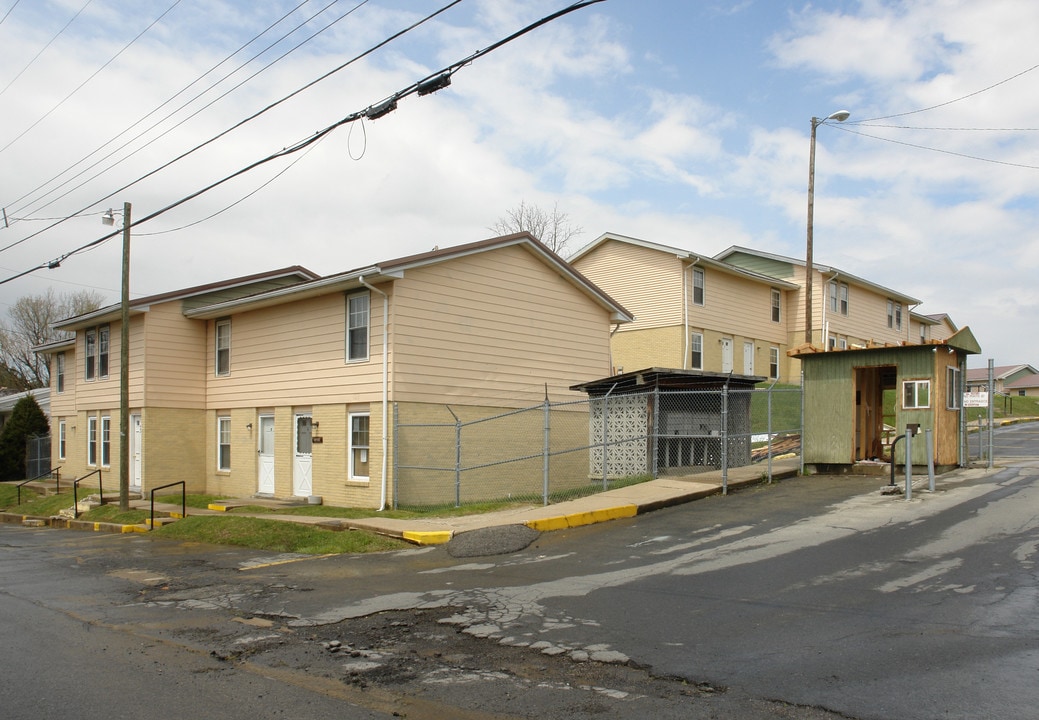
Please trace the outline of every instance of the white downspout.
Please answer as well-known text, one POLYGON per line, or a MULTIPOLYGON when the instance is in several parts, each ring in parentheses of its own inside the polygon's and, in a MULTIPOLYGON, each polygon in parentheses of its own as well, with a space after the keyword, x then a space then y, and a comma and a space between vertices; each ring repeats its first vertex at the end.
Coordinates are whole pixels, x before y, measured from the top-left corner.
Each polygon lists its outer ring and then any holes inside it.
POLYGON ((358 282, 365 287, 383 296, 383 335, 382 380, 382 415, 381 446, 382 450, 381 489, 380 505, 377 511, 381 512, 386 510, 388 474, 388 351, 389 344, 388 335, 388 294, 366 282, 363 276, 358 276, 358 282))

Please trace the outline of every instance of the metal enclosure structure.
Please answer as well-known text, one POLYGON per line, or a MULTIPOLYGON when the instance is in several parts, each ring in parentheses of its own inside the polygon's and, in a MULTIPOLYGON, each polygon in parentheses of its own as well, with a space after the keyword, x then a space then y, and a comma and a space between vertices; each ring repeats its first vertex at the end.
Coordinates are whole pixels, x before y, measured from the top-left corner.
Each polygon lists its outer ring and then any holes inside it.
MULTIPOLYGON (((824 351, 814 346, 802 346, 790 353, 802 361, 804 377, 804 412, 803 463, 821 470, 838 470, 866 461, 905 463, 904 446, 896 446, 893 459, 890 455, 890 438, 904 433, 909 425, 917 425, 920 433, 928 429, 933 430, 935 466, 948 468, 961 465, 965 460, 962 405, 967 355, 980 353, 981 349, 969 328, 964 328, 947 340, 918 344, 883 345, 824 351)), ((912 443, 912 464, 927 464, 925 442, 912 443)))

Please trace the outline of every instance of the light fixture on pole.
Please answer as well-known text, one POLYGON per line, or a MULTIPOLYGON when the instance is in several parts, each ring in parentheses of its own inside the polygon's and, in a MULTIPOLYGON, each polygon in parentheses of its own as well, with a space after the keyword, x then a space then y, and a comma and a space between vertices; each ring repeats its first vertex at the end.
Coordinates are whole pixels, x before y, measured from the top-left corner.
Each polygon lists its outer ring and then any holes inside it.
MULTIPOLYGON (((816 132, 818 126, 832 120, 843 122, 850 117, 850 112, 846 110, 839 110, 824 118, 811 117, 811 128, 808 189, 806 260, 805 342, 811 344, 813 331, 812 315, 813 305, 813 230, 814 212, 814 182, 815 168, 816 132)), ((823 344, 827 345, 824 337, 823 344)))
MULTIPOLYGON (((125 202, 123 206, 122 260, 121 265, 121 298, 120 302, 121 316, 120 365, 120 422, 119 426, 120 438, 120 510, 126 512, 129 508, 129 316, 130 229, 131 225, 131 203, 125 202)), ((102 215, 102 222, 107 225, 115 225, 114 211, 110 209, 102 215)))

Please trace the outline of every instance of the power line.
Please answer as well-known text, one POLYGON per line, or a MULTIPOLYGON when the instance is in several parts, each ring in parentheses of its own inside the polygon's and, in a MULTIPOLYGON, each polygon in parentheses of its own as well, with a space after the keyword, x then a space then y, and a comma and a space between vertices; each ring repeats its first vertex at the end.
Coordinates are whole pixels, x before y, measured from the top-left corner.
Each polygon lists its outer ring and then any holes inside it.
POLYGON ((16 75, 3 89, 0 89, 0 95, 3 95, 35 62, 50 46, 82 13, 94 0, 88 0, 63 27, 46 44, 16 75))
POLYGON ((156 174, 205 147, 288 100, 379 49, 444 12, 463 0, 454 0, 446 5, 398 32, 374 46, 307 84, 256 112, 223 131, 134 180, 102 197, 64 218, 21 239, 0 248, 1 253, 48 231, 68 220, 111 198, 138 183, 156 174))
POLYGON ((54 112, 118 58, 170 12, 179 5, 182 0, 177 0, 168 8, 127 44, 95 71, 70 93, 18 135, 0 149, 0 153, 2 153, 40 124, 44 120, 54 112))
POLYGON ((6 21, 8 17, 11 13, 17 6, 19 4, 19 0, 15 0, 15 1, 12 5, 0 20, 0 25, 2 25, 4 21, 6 21))
POLYGON ((884 116, 855 121, 846 124, 857 125, 906 116, 932 110, 962 101, 986 92, 1018 78, 1039 68, 1039 64, 1037 64, 991 85, 981 89, 951 100, 927 107, 915 110, 884 116))
POLYGON ((1003 161, 946 150, 891 139, 868 134, 842 126, 836 125, 830 125, 835 129, 873 139, 923 150, 994 164, 1027 169, 1039 170, 1039 166, 1003 161))
MULTIPOLYGON (((131 144, 212 89, 316 17, 341 0, 331 2, 215 82, 118 147, 41 196, 14 209, 15 213, 24 213, 31 202, 40 202, 49 195, 56 192, 131 144)), ((108 146, 150 117, 286 19, 308 1, 304 0, 246 43, 166 100, 110 139, 67 168, 10 203, 6 207, 20 202, 52 183, 108 146)), ((239 84, 216 99, 121 159, 87 180, 93 180, 164 136, 240 86, 239 84)), ((84 182, 26 214, 43 209, 82 186, 84 182)), ((284 57, 284 54, 247 79, 251 79, 284 57)), ((341 19, 369 1, 364 0, 339 19, 341 19)), ((327 29, 330 25, 318 31, 315 35, 327 29)), ((292 48, 293 52, 304 43, 292 48)))
MULTIPOLYGON (((377 119, 396 109, 398 101, 414 94, 421 96, 430 94, 449 85, 452 75, 476 60, 550 22, 575 11, 605 1, 601 0, 580 0, 571 5, 545 17, 455 63, 450 64, 386 98, 382 101, 350 114, 303 140, 254 162, 146 216, 131 222, 130 228, 147 222, 206 193, 215 188, 268 162, 297 153, 313 145, 341 126, 366 118, 377 119)), ((59 267, 62 262, 77 254, 91 250, 124 233, 124 228, 110 233, 65 253, 59 257, 1 280, 0 286, 41 269, 59 267)))

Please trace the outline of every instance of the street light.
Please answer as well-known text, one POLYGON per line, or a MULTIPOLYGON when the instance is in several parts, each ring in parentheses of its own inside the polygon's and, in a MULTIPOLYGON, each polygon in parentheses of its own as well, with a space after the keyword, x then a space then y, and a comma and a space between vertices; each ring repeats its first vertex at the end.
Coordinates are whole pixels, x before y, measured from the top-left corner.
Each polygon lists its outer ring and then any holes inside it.
POLYGON ((815 157, 817 127, 831 120, 843 122, 850 117, 850 112, 846 110, 839 110, 824 118, 811 117, 811 132, 808 189, 807 220, 806 272, 805 331, 805 342, 811 344, 813 328, 812 323, 813 288, 813 239, 814 193, 815 157))
MULTIPOLYGON (((129 288, 131 204, 124 201, 123 210, 123 218, 121 280, 121 303, 120 385, 120 510, 124 512, 129 510, 129 419, 128 415, 129 403, 129 288)), ((102 217, 102 222, 107 225, 114 225, 116 219, 113 212, 110 208, 102 217)))

